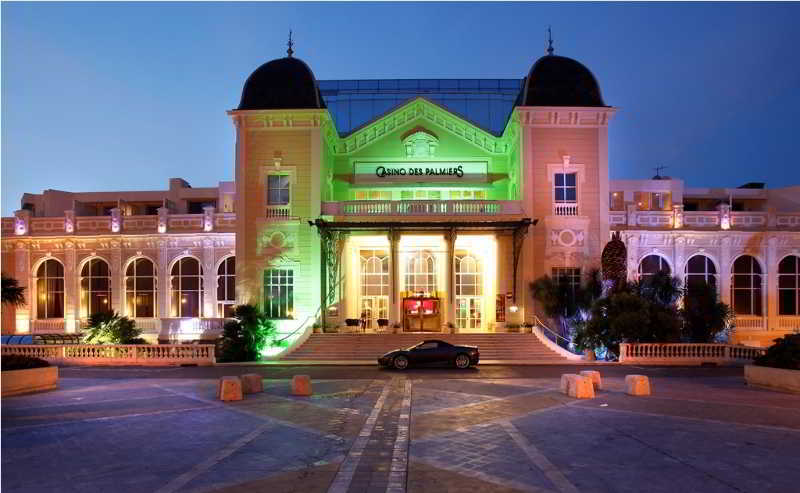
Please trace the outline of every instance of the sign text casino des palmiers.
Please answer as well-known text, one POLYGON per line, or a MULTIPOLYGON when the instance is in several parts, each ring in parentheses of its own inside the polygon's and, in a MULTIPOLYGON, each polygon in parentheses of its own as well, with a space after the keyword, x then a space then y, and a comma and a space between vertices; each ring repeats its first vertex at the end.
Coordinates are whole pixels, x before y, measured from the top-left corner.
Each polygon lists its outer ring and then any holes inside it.
POLYGON ((405 167, 389 168, 382 166, 375 167, 376 176, 381 178, 389 176, 450 176, 463 177, 464 173, 462 165, 451 167, 405 167))

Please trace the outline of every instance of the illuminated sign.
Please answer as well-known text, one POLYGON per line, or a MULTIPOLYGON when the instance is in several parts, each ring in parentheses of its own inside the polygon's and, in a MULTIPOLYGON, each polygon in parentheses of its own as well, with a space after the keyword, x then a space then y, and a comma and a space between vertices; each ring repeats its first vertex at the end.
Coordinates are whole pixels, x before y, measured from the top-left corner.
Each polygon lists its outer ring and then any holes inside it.
POLYGON ((403 182, 451 182, 455 181, 482 182, 487 181, 487 173, 488 163, 484 161, 480 162, 460 161, 435 162, 416 161, 399 163, 383 162, 354 162, 354 182, 360 183, 394 181, 403 182))

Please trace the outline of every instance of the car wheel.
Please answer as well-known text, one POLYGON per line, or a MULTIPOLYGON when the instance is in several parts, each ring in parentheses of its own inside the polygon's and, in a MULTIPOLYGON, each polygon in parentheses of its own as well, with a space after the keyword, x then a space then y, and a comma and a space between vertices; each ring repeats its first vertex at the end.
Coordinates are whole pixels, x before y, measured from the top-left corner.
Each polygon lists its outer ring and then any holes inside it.
POLYGON ((461 369, 465 369, 469 367, 470 365, 470 361, 469 357, 465 354, 461 353, 463 354, 458 354, 455 359, 455 364, 457 368, 461 369))
POLYGON ((409 363, 408 358, 404 356, 400 355, 401 356, 396 356, 393 360, 393 365, 395 369, 399 370, 403 370, 407 368, 409 363))

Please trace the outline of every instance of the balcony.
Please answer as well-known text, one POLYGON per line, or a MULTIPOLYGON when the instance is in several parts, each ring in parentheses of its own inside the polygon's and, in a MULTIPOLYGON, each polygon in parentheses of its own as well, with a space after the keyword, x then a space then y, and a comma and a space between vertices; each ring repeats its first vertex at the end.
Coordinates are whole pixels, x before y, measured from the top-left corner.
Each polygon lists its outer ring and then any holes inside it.
POLYGON ((558 216, 578 216, 578 203, 561 203, 553 203, 553 215, 558 216))
POLYGON ((395 215, 412 216, 463 216, 504 215, 523 214, 521 201, 492 201, 470 200, 416 200, 394 201, 376 201, 356 201, 322 202, 322 214, 336 216, 391 216, 395 215))

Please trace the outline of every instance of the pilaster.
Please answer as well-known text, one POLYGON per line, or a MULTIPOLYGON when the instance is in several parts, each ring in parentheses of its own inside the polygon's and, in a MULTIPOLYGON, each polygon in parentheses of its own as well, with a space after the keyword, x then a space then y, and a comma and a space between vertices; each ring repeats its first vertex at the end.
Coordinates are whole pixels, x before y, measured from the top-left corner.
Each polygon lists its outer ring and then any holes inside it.
POLYGON ((76 272, 76 253, 74 244, 71 242, 65 242, 64 261, 65 305, 64 317, 65 315, 65 332, 72 333, 78 329, 80 316, 80 309, 78 295, 80 289, 79 278, 76 272))
POLYGON ((721 290, 720 297, 724 303, 731 305, 731 298, 730 294, 731 284, 731 238, 728 236, 724 236, 720 242, 720 288, 721 290))
POLYGON ((160 240, 158 244, 157 269, 158 269, 157 277, 157 317, 170 317, 169 306, 170 279, 168 270, 169 268, 169 262, 167 244, 166 240, 160 240))
POLYGON ((763 305, 766 309, 767 322, 766 326, 768 330, 774 329, 778 329, 778 257, 777 253, 778 237, 772 236, 767 239, 766 250, 766 268, 767 272, 766 281, 766 286, 762 286, 763 305))
POLYGON ((15 257, 15 275, 20 287, 25 288, 26 296, 25 304, 16 308, 15 315, 15 329, 16 333, 30 333, 30 321, 33 315, 32 303, 36 298, 36 286, 32 285, 31 280, 29 247, 25 242, 19 241, 16 246, 15 257))
POLYGON ((214 256, 214 245, 211 239, 207 238, 203 240, 202 245, 203 289, 203 309, 200 317, 209 318, 216 317, 215 311, 216 293, 217 286, 214 256))

